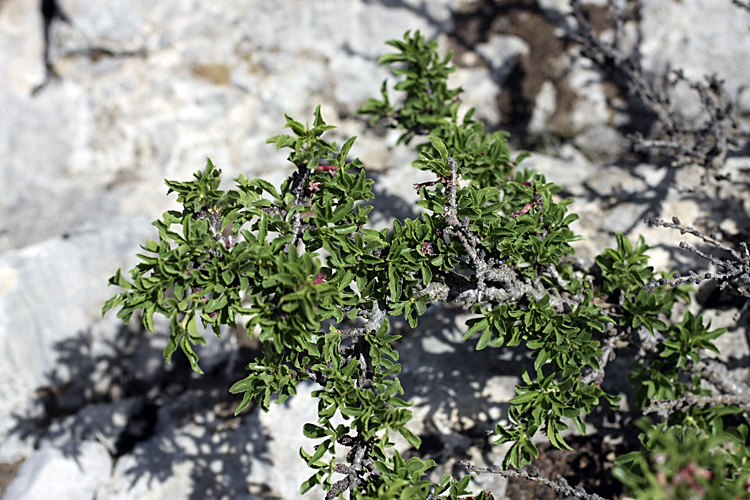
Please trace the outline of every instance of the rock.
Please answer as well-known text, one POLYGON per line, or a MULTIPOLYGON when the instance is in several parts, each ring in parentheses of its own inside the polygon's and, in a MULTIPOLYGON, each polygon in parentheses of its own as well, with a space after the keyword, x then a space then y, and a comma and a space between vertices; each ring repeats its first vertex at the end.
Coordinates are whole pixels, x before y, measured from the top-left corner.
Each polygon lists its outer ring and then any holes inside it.
MULTIPOLYGON (((119 3, 96 4, 83 0, 58 0, 70 22, 54 21, 51 26, 50 62, 59 75, 32 97, 33 88, 44 80, 38 16, 15 0, 0 10, 1 23, 25 22, 24 32, 37 34, 18 51, 4 57, 0 76, 17 84, 0 92, 0 104, 14 116, 24 117, 20 126, 9 126, 1 143, 3 184, 15 186, 0 203, 15 222, 0 221, 0 250, 18 248, 74 229, 86 223, 105 224, 108 218, 122 211, 154 218, 170 206, 161 180, 165 177, 188 178, 210 156, 231 178, 240 172, 253 176, 274 167, 282 173, 290 173, 283 156, 264 144, 265 139, 281 132, 284 111, 302 121, 309 121, 316 103, 323 101, 326 120, 337 123, 339 114, 353 115, 366 99, 378 94, 379 82, 387 73, 373 64, 385 49, 384 40, 402 37, 405 30, 421 29, 426 36, 434 37, 437 29, 423 17, 424 12, 337 0, 304 7, 286 1, 275 5, 235 3, 195 10, 179 2, 164 3, 155 8, 119 3), (15 66, 27 68, 22 78, 16 74, 15 66)), ((447 2, 430 5, 430 20, 450 21, 447 2)), ((14 29, 0 33, 0 45, 13 46, 22 32, 14 29)))
POLYGON ((502 85, 516 64, 520 55, 528 55, 530 51, 529 45, 521 38, 517 36, 513 36, 493 35, 488 41, 477 45, 474 50, 488 62, 492 71, 494 81, 502 85))
MULTIPOLYGON (((730 3, 721 5, 693 0, 686 0, 677 5, 673 2, 649 2, 643 4, 641 30, 643 37, 641 48, 644 69, 651 74, 660 75, 666 68, 682 69, 688 78, 705 83, 704 76, 715 74, 725 81, 730 98, 742 93, 748 79, 746 62, 750 56, 750 45, 741 42, 749 38, 750 13, 730 3)), ((676 109, 682 110, 687 102, 694 103, 698 100, 692 91, 679 96, 674 103, 676 109)), ((747 114, 750 108, 744 107, 738 111, 742 114, 747 114)))
MULTIPOLYGON (((45 71, 43 57, 44 47, 43 20, 41 11, 36 3, 23 0, 4 0, 0 6, 0 46, 14 50, 0 50, 0 73, 5 83, 3 92, 4 104, 9 104, 15 99, 23 95, 44 79, 45 71)), ((2 120, 0 136, 7 139, 14 130, 10 120, 2 120)), ((12 147, 10 141, 0 141, 0 147, 7 148, 12 147)), ((8 207, 6 199, 1 201, 3 209, 8 207)), ((0 172, 8 174, 3 168, 0 172)), ((3 106, 6 112, 11 110, 3 106)), ((3 181, 5 186, 11 185, 3 181)))
POLYGON ((529 122, 527 130, 533 134, 541 135, 546 132, 548 125, 556 110, 557 92, 554 84, 550 81, 543 82, 535 100, 534 109, 529 122))
POLYGON ((135 419, 137 411, 140 410, 141 402, 134 398, 130 398, 107 404, 90 404, 63 420, 52 423, 47 433, 41 440, 41 446, 56 446, 61 449, 74 443, 89 441, 96 441, 104 446, 113 457, 117 454, 118 441, 126 430, 129 423, 135 419))
MULTIPOLYGON (((101 323, 101 305, 114 291, 107 286, 107 278, 120 266, 132 265, 137 248, 136 239, 145 239, 151 232, 145 219, 112 220, 113 225, 64 238, 59 238, 0 255, 0 341, 6 354, 0 360, 0 376, 5 381, 0 387, 0 435, 5 435, 12 424, 11 414, 23 414, 39 387, 61 386, 87 376, 92 358, 88 330, 96 331, 98 345, 106 343, 120 327, 116 318, 111 316, 101 323)), ((0 443, 0 458, 16 460, 20 457, 0 443)))
POLYGON ((583 197, 586 192, 585 184, 589 178, 597 173, 599 169, 595 164, 590 161, 575 147, 569 144, 564 144, 552 155, 547 155, 540 153, 535 153, 521 163, 519 167, 538 171, 545 175, 546 180, 554 183, 564 188, 566 192, 578 197, 583 197))
POLYGON ((96 442, 84 441, 64 448, 45 447, 36 452, 21 465, 15 478, 9 485, 2 498, 4 500, 34 500, 53 497, 62 500, 89 500, 96 497, 97 489, 108 480, 112 465, 112 460, 105 446, 96 442))
MULTIPOLYGON (((166 402, 158 411, 158 424, 154 434, 146 440, 136 444, 132 451, 118 460, 111 477, 99 491, 100 497, 115 500, 183 499, 189 496, 197 498, 258 498, 275 495, 279 498, 299 499, 299 484, 309 476, 309 470, 299 458, 298 450, 302 440, 302 423, 316 420, 316 403, 310 399, 310 388, 301 384, 299 395, 283 405, 273 407, 273 413, 265 414, 254 411, 238 416, 218 417, 214 408, 204 396, 194 391, 189 391, 166 402)), ((323 498, 320 494, 313 494, 304 498, 323 498)))

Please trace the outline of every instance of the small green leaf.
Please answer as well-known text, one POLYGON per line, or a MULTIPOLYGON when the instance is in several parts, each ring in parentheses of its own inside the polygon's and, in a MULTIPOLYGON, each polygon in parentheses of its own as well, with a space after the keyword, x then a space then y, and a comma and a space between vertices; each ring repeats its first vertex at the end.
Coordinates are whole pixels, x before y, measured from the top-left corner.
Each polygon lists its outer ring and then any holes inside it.
POLYGON ((303 425, 303 434, 306 438, 311 439, 319 439, 323 438, 328 435, 328 431, 325 428, 308 423, 303 425))
POLYGON ((344 144, 341 149, 339 160, 339 166, 342 167, 345 165, 345 161, 354 143, 358 136, 353 136, 347 140, 344 144))
POLYGON ((550 359, 550 352, 546 349, 542 349, 538 351, 534 365, 535 371, 539 371, 544 364, 550 359))
POLYGON ((191 365, 191 367, 195 372, 200 374, 204 374, 204 373, 198 364, 199 358, 193 349, 188 336, 183 336, 181 340, 180 345, 183 351, 186 355, 191 365))
POLYGON ((539 393, 535 391, 529 391, 522 393, 508 401, 513 404, 521 404, 526 403, 537 400, 539 396, 539 393))
POLYGON ((151 333, 155 333, 155 329, 153 321, 153 316, 155 312, 156 305, 155 301, 147 305, 144 310, 142 316, 142 322, 145 328, 151 333))
POLYGON ((443 160, 444 160, 448 157, 447 150, 443 141, 438 137, 430 134, 427 138, 435 149, 437 150, 443 160))
POLYGON ((323 479, 324 475, 324 471, 318 471, 312 476, 307 479, 301 484, 300 489, 300 494, 303 495, 307 493, 311 489, 315 486, 321 484, 321 480, 323 479))
POLYGON ((492 337, 491 329, 485 329, 476 345, 476 350, 483 350, 489 343, 492 337))
POLYGON ((414 448, 419 449, 421 445, 421 439, 405 427, 399 426, 394 429, 405 438, 414 448))
POLYGON ((318 460, 325 454, 328 449, 330 445, 330 439, 328 439, 317 445, 314 453, 307 462, 309 467, 315 465, 318 460))

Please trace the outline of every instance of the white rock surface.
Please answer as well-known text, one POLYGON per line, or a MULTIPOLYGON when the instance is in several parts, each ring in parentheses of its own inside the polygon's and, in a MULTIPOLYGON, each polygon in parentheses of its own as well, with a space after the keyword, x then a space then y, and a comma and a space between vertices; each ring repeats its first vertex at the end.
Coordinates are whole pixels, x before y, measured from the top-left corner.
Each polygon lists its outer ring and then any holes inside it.
POLYGON ((15 479, 4 493, 2 500, 38 500, 48 498, 54 498, 60 500, 90 500, 95 497, 97 489, 108 480, 112 465, 112 461, 106 447, 96 442, 86 441, 63 448, 45 447, 35 453, 22 464, 15 479))
MULTIPOLYGON (((686 0, 679 3, 671 2, 646 2, 642 3, 643 13, 642 31, 644 38, 641 46, 645 67, 648 71, 659 72, 668 66, 674 69, 682 69, 689 78, 702 82, 705 75, 716 74, 725 80, 730 96, 736 96, 739 89, 746 86, 748 79, 748 67, 746 62, 750 56, 750 44, 746 43, 749 36, 750 12, 732 6, 731 2, 721 3, 696 0, 686 0)), ((750 110, 746 107, 741 112, 746 113, 750 110)))
MULTIPOLYGON (((107 286, 107 276, 121 266, 132 266, 134 253, 138 250, 137 239, 146 238, 151 232, 146 219, 134 218, 93 230, 66 238, 57 238, 0 255, 0 345, 4 353, 0 366, 0 434, 4 435, 12 424, 11 414, 22 414, 24 408, 34 396, 36 389, 55 383, 66 384, 80 367, 74 363, 60 364, 66 342, 82 335, 100 322, 102 303, 112 292, 107 286)), ((104 343, 120 328, 115 317, 107 317, 106 328, 98 327, 96 332, 104 336, 98 340, 104 343)), ((0 439, 0 460, 18 460, 17 450, 7 449, 0 439)), ((86 353, 80 352, 79 359, 85 363, 86 353)))

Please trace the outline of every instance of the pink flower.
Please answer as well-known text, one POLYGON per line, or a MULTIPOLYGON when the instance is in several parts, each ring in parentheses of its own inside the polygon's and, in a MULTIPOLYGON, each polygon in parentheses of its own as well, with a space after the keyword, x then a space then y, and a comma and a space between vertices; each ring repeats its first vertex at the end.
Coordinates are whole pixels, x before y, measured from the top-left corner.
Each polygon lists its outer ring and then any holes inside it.
POLYGON ((315 285, 326 282, 325 281, 325 277, 322 273, 318 273, 312 284, 315 285))
POLYGON ((529 212, 529 211, 535 204, 536 203, 532 202, 525 205, 522 210, 515 212, 511 213, 511 217, 516 217, 519 215, 525 214, 529 212))
POLYGON ((320 165, 315 168, 316 173, 317 172, 327 172, 332 176, 334 176, 339 167, 334 165, 320 165))

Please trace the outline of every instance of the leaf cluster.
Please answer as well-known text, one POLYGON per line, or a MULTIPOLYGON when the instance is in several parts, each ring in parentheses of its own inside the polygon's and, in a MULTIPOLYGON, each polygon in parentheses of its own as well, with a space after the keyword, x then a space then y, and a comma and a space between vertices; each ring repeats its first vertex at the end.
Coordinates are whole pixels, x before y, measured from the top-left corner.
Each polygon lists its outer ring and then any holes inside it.
POLYGON ((737 428, 725 429, 721 417, 739 412, 738 408, 716 406, 707 422, 705 430, 690 426, 661 424, 655 427, 647 417, 638 423, 644 432, 640 436, 642 449, 618 457, 613 474, 635 494, 637 498, 662 499, 720 499, 732 500, 747 497, 750 486, 750 451, 747 447, 748 428, 744 425, 737 428))
POLYGON ((385 43, 395 48, 399 52, 383 55, 377 63, 395 65, 392 69, 393 74, 404 78, 395 85, 394 90, 405 92, 404 103, 398 108, 391 104, 386 80, 381 87, 382 100, 369 99, 359 112, 363 114, 372 114, 371 126, 382 118, 388 118, 396 122, 399 128, 405 130, 398 142, 408 144, 417 135, 426 135, 435 129, 448 126, 448 118, 455 117, 459 107, 458 97, 462 89, 449 89, 447 82, 448 76, 455 71, 455 67, 450 66, 451 52, 441 58, 437 52, 437 40, 426 41, 420 32, 416 31, 413 36, 408 31, 402 40, 391 40, 385 43))

